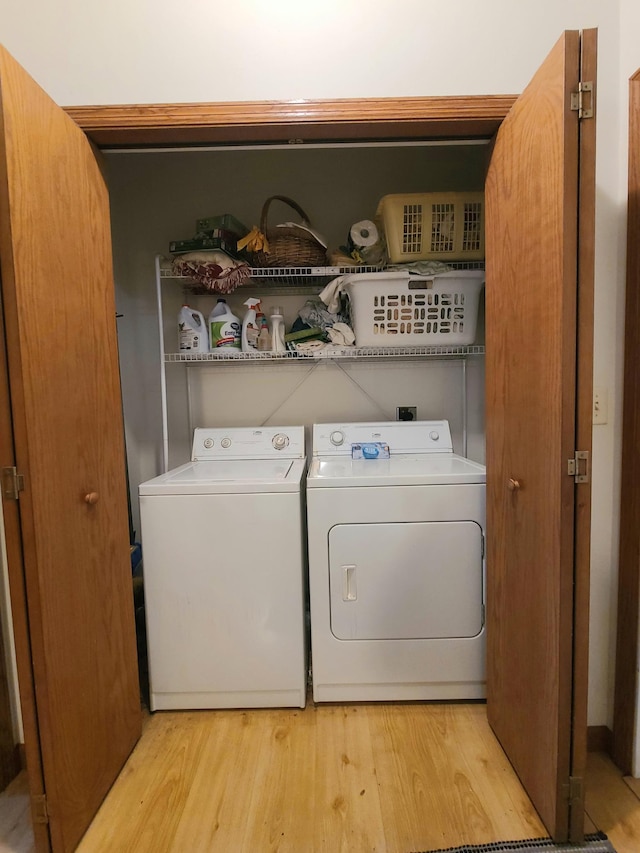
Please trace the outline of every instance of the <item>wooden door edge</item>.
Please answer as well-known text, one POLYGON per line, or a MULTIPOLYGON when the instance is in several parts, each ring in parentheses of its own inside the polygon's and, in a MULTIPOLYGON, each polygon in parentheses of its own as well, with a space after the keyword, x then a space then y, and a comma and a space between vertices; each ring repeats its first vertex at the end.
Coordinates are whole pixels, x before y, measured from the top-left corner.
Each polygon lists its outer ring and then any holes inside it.
POLYGON ((640 529, 637 522, 640 511, 640 388, 637 378, 637 365, 640 358, 640 246, 637 236, 640 225, 640 69, 629 81, 628 205, 627 216, 627 251, 623 399, 622 457, 625 461, 621 484, 617 619, 616 665, 614 699, 612 758, 623 773, 630 774, 633 768, 635 728, 637 704, 638 628, 640 588, 640 529))
MULTIPOLYGON (((576 450, 587 451, 590 459, 592 454, 593 346, 594 314, 594 281, 595 259, 594 247, 596 186, 595 175, 596 122, 595 117, 580 119, 580 154, 578 240, 578 287, 576 364, 577 378, 576 421, 576 450)), ((586 771, 588 734, 587 729, 590 578, 591 506, 591 481, 576 485, 575 537, 573 676, 571 765, 570 774, 572 778, 584 779, 586 771)), ((596 89, 597 71, 597 30, 584 30, 581 35, 581 83, 592 82, 596 89)), ((584 835, 584 792, 580 801, 576 800, 570 811, 570 842, 582 842, 584 835)))
MULTIPOLYGON (((48 826, 36 820, 33 804, 45 795, 45 791, 31 654, 25 579, 23 567, 19 511, 18 502, 3 499, 3 513, 12 620, 19 691, 19 699, 24 735, 24 763, 27 773, 35 847, 37 853, 47 853, 51 850, 48 826)), ((13 445, 9 385, 4 333, 4 312, 0 298, 0 452, 3 461, 13 457, 13 445)))

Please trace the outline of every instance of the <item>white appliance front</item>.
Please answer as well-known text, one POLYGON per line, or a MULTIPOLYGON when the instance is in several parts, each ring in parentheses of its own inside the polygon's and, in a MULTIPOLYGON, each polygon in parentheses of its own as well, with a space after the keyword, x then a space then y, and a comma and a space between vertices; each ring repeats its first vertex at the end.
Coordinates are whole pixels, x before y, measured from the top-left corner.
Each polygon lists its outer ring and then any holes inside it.
POLYGON ((454 454, 446 434, 434 453, 427 449, 442 440, 442 422, 416 422, 360 425, 319 425, 314 428, 314 454, 307 481, 307 502, 313 693, 315 701, 375 701, 437 699, 479 699, 485 696, 484 573, 485 467, 454 454), (352 436, 358 441, 375 440, 389 442, 390 459, 350 459, 352 436), (338 452, 332 456, 330 442, 340 441, 338 452), (421 451, 419 435, 427 436, 426 447, 421 451), (411 440, 399 432, 410 426, 411 440), (394 455, 394 446, 403 449, 394 455))
POLYGON ((306 699, 305 585, 302 484, 305 467, 303 427, 272 430, 198 430, 193 443, 210 440, 211 459, 194 461, 139 486, 140 500, 151 710, 180 709, 277 707, 304 707, 306 699), (250 445, 253 460, 229 457, 224 451, 250 445), (275 437, 284 434, 296 439, 276 450, 275 437), (239 441, 244 436, 262 433, 258 444, 239 441))
POLYGON ((329 531, 329 573, 332 633, 340 640, 380 640, 458 638, 476 637, 483 629, 482 530, 476 521, 430 521, 369 524, 338 524, 329 531))

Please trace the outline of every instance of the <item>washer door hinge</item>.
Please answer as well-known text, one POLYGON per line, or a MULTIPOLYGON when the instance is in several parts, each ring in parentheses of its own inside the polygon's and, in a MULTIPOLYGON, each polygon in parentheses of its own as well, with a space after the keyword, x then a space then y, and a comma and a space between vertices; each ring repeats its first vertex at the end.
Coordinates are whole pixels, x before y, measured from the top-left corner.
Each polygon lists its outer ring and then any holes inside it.
POLYGON ((574 457, 568 460, 568 475, 574 477, 575 483, 588 483, 590 480, 589 455, 589 451, 575 451, 574 457))
POLYGON ((5 498, 15 500, 19 500, 19 492, 24 490, 24 476, 18 473, 16 467, 4 467, 1 472, 2 474, 2 490, 5 498))
POLYGON ((40 824, 49 824, 49 819, 47 805, 47 799, 45 794, 33 796, 31 799, 32 813, 34 822, 40 824))
POLYGON ((571 105, 570 107, 572 111, 578 111, 578 119, 592 119, 594 116, 594 89, 593 82, 590 81, 586 82, 580 82, 578 85, 578 92, 571 92, 571 105))

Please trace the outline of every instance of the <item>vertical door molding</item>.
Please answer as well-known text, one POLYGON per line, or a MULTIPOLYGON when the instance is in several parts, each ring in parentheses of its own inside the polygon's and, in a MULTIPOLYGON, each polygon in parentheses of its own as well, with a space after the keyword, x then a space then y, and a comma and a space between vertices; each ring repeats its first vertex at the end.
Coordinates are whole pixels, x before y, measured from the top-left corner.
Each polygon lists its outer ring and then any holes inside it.
POLYGON ((638 632, 640 585, 640 451, 640 381, 638 375, 638 365, 640 361, 640 69, 629 81, 629 135, 627 248, 624 367, 622 460, 618 596, 618 612, 612 758, 624 773, 632 773, 637 702, 638 632))

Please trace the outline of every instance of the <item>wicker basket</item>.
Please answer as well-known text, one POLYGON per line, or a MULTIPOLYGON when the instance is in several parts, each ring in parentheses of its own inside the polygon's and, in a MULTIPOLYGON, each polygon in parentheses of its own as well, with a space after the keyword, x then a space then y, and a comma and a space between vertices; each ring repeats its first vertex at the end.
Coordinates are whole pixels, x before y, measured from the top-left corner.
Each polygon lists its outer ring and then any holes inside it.
POLYGON ((270 204, 275 200, 281 201, 288 205, 298 213, 302 220, 301 224, 310 227, 310 222, 305 212, 296 202, 285 196, 276 195, 268 198, 262 208, 260 224, 260 231, 267 237, 270 251, 268 253, 262 250, 250 253, 251 262, 253 266, 262 267, 299 267, 322 266, 327 265, 326 248, 310 233, 302 229, 293 227, 280 227, 268 228, 267 221, 270 204))

